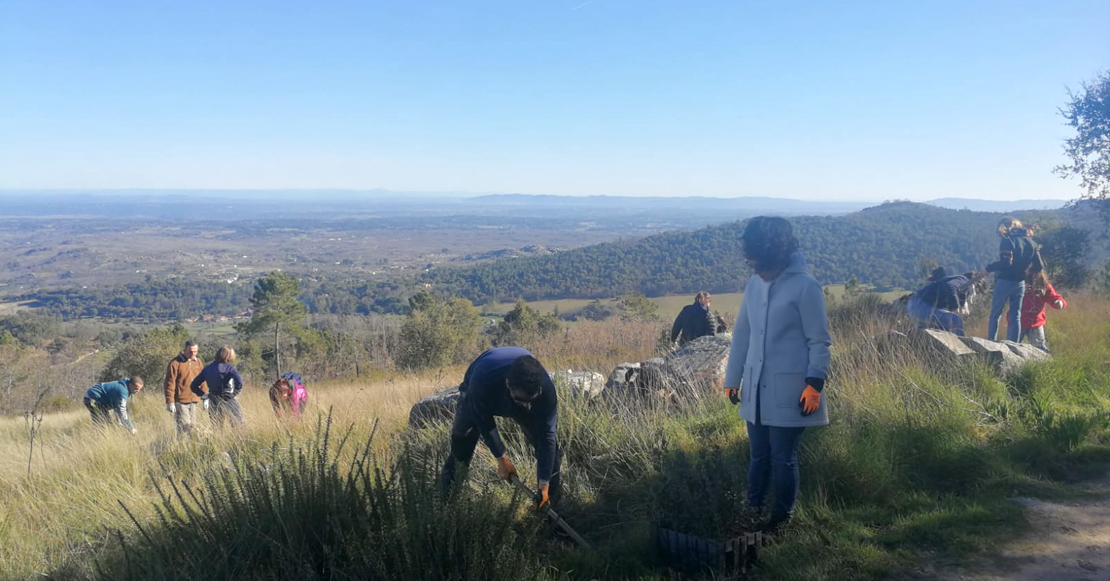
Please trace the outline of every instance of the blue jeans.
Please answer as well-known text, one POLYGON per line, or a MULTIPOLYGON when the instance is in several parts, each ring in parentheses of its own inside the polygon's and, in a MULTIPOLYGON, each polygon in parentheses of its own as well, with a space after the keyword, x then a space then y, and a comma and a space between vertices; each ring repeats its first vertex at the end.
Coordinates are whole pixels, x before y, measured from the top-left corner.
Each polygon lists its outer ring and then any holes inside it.
POLYGON ((953 312, 933 307, 915 298, 911 298, 907 305, 907 312, 918 322, 918 328, 937 328, 954 333, 959 336, 964 336, 964 325, 962 317, 953 312))
POLYGON ((997 341, 998 329, 1002 314, 1008 303, 1009 307, 1007 315, 1007 340, 1018 342, 1020 333, 1020 319, 1021 307, 1025 289, 1025 282, 1002 279, 996 279, 992 299, 992 307, 989 319, 988 340, 997 341))
POLYGON ((799 489, 799 472, 797 454, 798 444, 805 427, 792 428, 757 425, 747 421, 750 449, 748 504, 751 508, 762 509, 770 477, 773 475, 774 489, 774 503, 772 509, 772 516, 787 517, 793 514, 799 489))

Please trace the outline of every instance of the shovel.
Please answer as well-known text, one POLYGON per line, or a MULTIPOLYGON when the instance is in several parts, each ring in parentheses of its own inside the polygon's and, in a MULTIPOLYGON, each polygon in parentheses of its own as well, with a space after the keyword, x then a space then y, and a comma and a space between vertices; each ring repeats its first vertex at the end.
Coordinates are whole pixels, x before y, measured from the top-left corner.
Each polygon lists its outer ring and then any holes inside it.
MULTIPOLYGON (((543 508, 543 513, 557 526, 570 537, 582 548, 589 551, 593 550, 589 543, 585 540, 563 519, 549 506, 543 508)), ((535 493, 514 474, 510 477, 512 484, 529 498, 535 498, 535 493)))

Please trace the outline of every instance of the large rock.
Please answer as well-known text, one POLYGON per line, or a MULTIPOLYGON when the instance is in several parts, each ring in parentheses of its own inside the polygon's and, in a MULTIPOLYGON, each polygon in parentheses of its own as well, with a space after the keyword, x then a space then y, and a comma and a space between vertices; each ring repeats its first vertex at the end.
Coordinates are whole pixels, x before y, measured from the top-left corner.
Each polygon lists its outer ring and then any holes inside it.
POLYGON ((1014 354, 1027 361, 1047 361, 1052 359, 1050 354, 1031 345, 1022 343, 1017 343, 1010 341, 1001 342, 1006 345, 1014 354))
POLYGON ((624 363, 616 367, 610 374, 607 384, 607 394, 633 393, 637 395, 659 397, 666 400, 683 399, 698 399, 720 388, 723 383, 731 341, 731 335, 702 337, 689 342, 665 357, 651 359, 638 363, 624 363))
POLYGON ((605 387, 607 391, 619 391, 627 389, 632 389, 639 381, 641 369, 641 363, 636 362, 634 363, 623 363, 618 365, 610 374, 606 382, 605 387))
POLYGON ((1018 370, 1026 361, 1006 344, 975 337, 962 337, 963 343, 973 350, 992 367, 997 371, 1003 374, 1009 374, 1018 370))
POLYGON ((913 329, 906 335, 918 348, 929 352, 942 358, 953 361, 966 356, 974 356, 976 352, 965 344, 959 336, 949 332, 931 329, 913 329))
POLYGON ((422 428, 434 422, 447 421, 452 421, 461 395, 457 385, 425 397, 418 401, 410 410, 409 423, 412 428, 422 428))
POLYGON ((557 371, 551 374, 553 382, 558 386, 564 386, 572 396, 579 396, 590 398, 600 395, 606 387, 606 377, 599 373, 587 371, 577 371, 567 370, 565 371, 557 371))

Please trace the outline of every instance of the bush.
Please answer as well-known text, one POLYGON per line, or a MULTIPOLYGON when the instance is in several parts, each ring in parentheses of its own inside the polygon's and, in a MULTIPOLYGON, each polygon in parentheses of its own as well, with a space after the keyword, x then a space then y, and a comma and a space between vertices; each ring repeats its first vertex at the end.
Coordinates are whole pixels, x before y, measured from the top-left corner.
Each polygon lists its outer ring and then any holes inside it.
POLYGON ((168 474, 156 484, 161 500, 153 525, 134 520, 138 535, 120 534, 120 550, 103 560, 99 576, 104 579, 226 579, 249 580, 360 579, 390 581, 401 579, 465 580, 470 579, 510 580, 545 577, 535 557, 536 527, 515 522, 521 498, 502 503, 489 494, 441 496, 434 486, 435 470, 406 454, 383 467, 374 455, 373 436, 351 454, 345 454, 348 440, 345 435, 337 444, 330 436, 330 419, 318 425, 316 436, 306 447, 274 445, 265 457, 237 456, 203 474, 198 488, 168 474))

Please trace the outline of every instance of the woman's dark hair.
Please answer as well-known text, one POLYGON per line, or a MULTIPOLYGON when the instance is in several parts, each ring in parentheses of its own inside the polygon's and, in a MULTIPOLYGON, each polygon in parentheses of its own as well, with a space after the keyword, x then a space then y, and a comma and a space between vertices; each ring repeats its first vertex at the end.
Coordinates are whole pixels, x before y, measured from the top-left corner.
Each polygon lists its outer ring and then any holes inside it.
POLYGON ((546 371, 535 357, 528 355, 517 358, 511 365, 507 377, 510 389, 533 398, 537 397, 543 389, 546 371))
POLYGON ((753 263, 753 267, 758 271, 774 270, 788 265, 791 254, 798 250, 799 244, 793 233, 791 224, 786 220, 780 217, 759 216, 751 219, 748 223, 742 236, 743 252, 745 259, 753 263))

